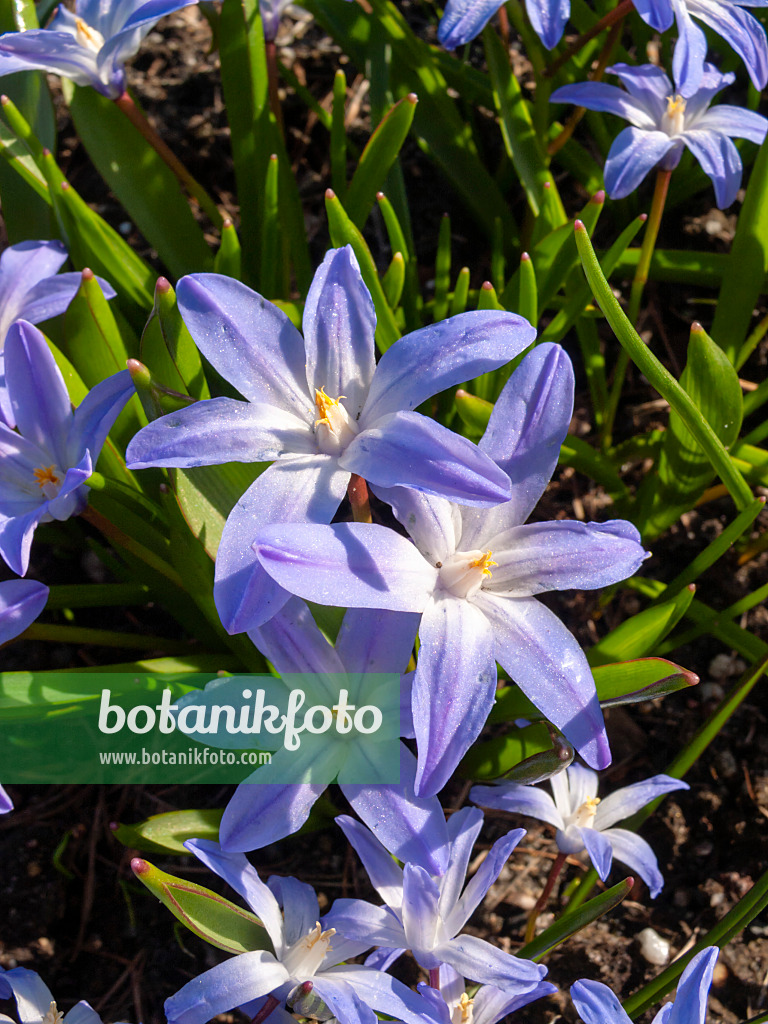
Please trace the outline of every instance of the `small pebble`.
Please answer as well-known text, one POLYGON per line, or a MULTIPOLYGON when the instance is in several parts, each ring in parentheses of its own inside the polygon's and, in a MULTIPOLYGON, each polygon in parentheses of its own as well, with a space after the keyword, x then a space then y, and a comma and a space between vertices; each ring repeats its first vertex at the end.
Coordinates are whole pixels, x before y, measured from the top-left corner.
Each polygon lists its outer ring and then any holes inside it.
POLYGON ((640 951, 645 960, 654 965, 663 966, 668 962, 670 953, 670 942, 661 936, 653 929, 649 927, 642 930, 636 937, 640 947, 640 951))

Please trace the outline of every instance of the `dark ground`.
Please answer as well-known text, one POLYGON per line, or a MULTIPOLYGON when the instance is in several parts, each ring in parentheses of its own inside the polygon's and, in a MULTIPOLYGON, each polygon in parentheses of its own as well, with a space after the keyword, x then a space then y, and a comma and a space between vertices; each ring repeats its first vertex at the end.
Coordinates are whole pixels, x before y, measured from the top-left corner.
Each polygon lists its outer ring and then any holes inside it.
MULTIPOLYGON (((39 970, 63 1010, 84 997, 109 1021, 161 1022, 163 999, 224 956, 182 928, 130 873, 131 851, 120 846, 107 827, 111 821, 134 822, 175 807, 223 807, 230 791, 212 787, 9 787, 18 809, 0 822, 0 966, 22 965, 39 970)), ((692 791, 673 794, 642 830, 658 854, 667 885, 655 902, 640 883, 620 908, 554 952, 549 959, 550 979, 564 988, 581 976, 601 980, 625 996, 660 971, 642 957, 635 937, 648 926, 670 942, 672 957, 710 930, 768 866, 768 707, 758 686, 687 777, 692 791)), ((215 55, 208 55, 210 30, 195 7, 166 19, 134 63, 133 80, 140 98, 170 144, 203 181, 215 180, 218 199, 236 215, 226 124, 215 55)), ((608 723, 615 760, 602 785, 608 790, 662 771, 738 677, 742 666, 713 639, 706 638, 674 653, 673 658, 702 676, 699 688, 658 702, 609 712, 608 723)), ((551 828, 529 821, 529 831, 471 926, 513 952, 521 943, 527 913, 542 889, 554 851, 551 828)), ((373 896, 362 869, 338 830, 333 829, 289 839, 251 856, 261 873, 295 874, 318 889, 322 908, 340 896, 373 896)), ((710 1021, 734 1024, 768 1010, 768 919, 764 914, 724 950, 710 1000, 710 1021)), ((414 148, 405 150, 404 169, 417 218, 417 247, 428 279, 441 215, 448 208, 452 214, 456 266, 470 265, 476 286, 488 272, 487 258, 448 191, 414 148)), ((328 244, 321 201, 329 178, 322 130, 294 97, 286 97, 290 149, 307 209, 310 236, 318 259, 328 244)), ((732 516, 727 502, 704 505, 655 545, 647 574, 670 580, 732 516)), ((282 38, 282 55, 323 104, 329 103, 334 66, 345 59, 305 16, 282 38)), ((602 610, 591 595, 559 596, 554 606, 586 646, 638 608, 636 596, 625 594, 602 610)), ((718 609, 766 583, 765 555, 740 569, 731 553, 702 579, 698 596, 718 609)), ((5 667, 58 667, 105 663, 134 657, 130 652, 25 643, 4 651, 5 667)), ((604 517, 605 495, 585 479, 565 469, 544 496, 544 516, 604 517)), ((702 314, 691 293, 651 286, 652 328, 669 309, 661 336, 673 363, 684 349, 690 319, 702 314)), ((80 545, 81 523, 72 523, 57 553, 38 547, 41 578, 61 582, 98 577, 104 572, 93 554, 74 566, 68 538, 80 545)), ((68 128, 63 110, 61 161, 74 184, 85 196, 101 196, 104 189, 68 128)), ((733 226, 703 204, 685 214, 693 246, 722 249, 733 226)), ((626 433, 663 426, 664 411, 642 380, 630 381, 626 433)), ((156 609, 93 613, 93 625, 157 633, 164 624, 156 609)), ((347 64, 350 102, 351 137, 364 143, 368 126, 364 78, 347 64)), ((562 994, 523 1011, 526 1021, 575 1020, 569 1001, 562 994)), ((224 892, 217 879, 189 860, 147 856, 161 866, 224 892)), ((152 258, 113 200, 100 200, 97 208, 152 258)), ((489 813, 477 851, 479 856, 504 829, 520 824, 489 813)), ((768 641, 768 613, 758 606, 740 624, 768 641)), ((763 378, 765 357, 759 352, 743 371, 749 381, 763 378)), ((377 258, 387 259, 383 232, 374 224, 369 238, 377 258)), ((457 782, 443 801, 454 810, 465 800, 467 789, 457 782)), ((577 430, 589 435, 586 398, 577 403, 577 430)), ((404 961, 400 974, 409 983, 418 980, 418 969, 404 961)), ((583 869, 574 864, 567 868, 566 883, 583 869)), ((616 866, 610 881, 624 877, 616 866)))

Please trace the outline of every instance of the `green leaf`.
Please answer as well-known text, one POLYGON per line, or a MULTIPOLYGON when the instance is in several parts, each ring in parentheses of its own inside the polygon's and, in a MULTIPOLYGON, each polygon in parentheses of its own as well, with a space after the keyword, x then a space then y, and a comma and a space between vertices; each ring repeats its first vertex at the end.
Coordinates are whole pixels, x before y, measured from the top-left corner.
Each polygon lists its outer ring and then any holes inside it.
POLYGON ((537 962, 557 946, 618 906, 629 894, 634 883, 633 878, 627 878, 576 909, 564 914, 550 926, 517 951, 516 955, 537 962))
POLYGON ((155 150, 112 102, 89 86, 74 86, 70 106, 70 112, 79 136, 83 142, 94 165, 119 200, 143 236, 157 251, 160 258, 174 276, 178 277, 190 272, 213 269, 212 255, 175 175, 155 150))
POLYGON ((402 253, 396 251, 382 280, 382 285, 387 302, 393 310, 397 308, 400 302, 405 282, 405 261, 402 253))
POLYGON ((652 652, 656 647, 672 630, 689 608, 696 588, 691 585, 681 591, 670 600, 646 609, 620 624, 587 652, 587 658, 591 666, 605 665, 611 662, 644 657, 652 652))
POLYGON ((382 186, 406 139, 413 120, 418 100, 415 94, 410 93, 395 104, 379 123, 364 149, 347 191, 345 199, 345 207, 351 220, 358 228, 362 228, 374 203, 376 195, 382 186))
POLYGON ((217 466, 206 466, 183 470, 176 470, 174 474, 176 495, 180 509, 192 534, 199 539, 211 559, 215 559, 225 521, 235 504, 267 465, 256 463, 228 463, 217 466))
MULTIPOLYGON (((643 535, 653 539, 693 506, 715 475, 711 462, 674 408, 670 413, 669 426, 663 440, 656 477, 653 481, 653 497, 647 519, 640 518, 637 524, 643 535)), ((691 329, 686 366, 679 382, 724 448, 730 448, 738 438, 742 420, 742 394, 737 373, 724 351, 715 344, 697 323, 691 329)))
POLYGON ((143 363, 151 370, 152 376, 168 388, 187 394, 196 399, 208 399, 210 395, 200 355, 177 307, 175 293, 169 282, 161 276, 156 284, 154 305, 141 339, 140 356, 143 363))
POLYGON ((507 735, 494 738, 474 745, 465 756, 459 767, 460 774, 465 778, 484 779, 494 779, 500 777, 531 756, 549 752, 552 748, 552 741, 549 731, 544 725, 534 724, 521 729, 512 729, 507 735))
POLYGON ((442 216, 440 223, 435 261, 435 293, 433 309, 433 318, 436 323, 446 318, 448 310, 448 295, 450 287, 451 265, 451 220, 447 213, 442 216))
POLYGON ((125 846, 148 852, 170 853, 190 856, 190 852, 182 845, 186 840, 196 838, 219 842, 219 826, 223 813, 222 809, 208 809, 204 810, 186 809, 154 815, 135 825, 120 824, 111 830, 114 837, 125 846))
POLYGON ((240 908, 223 897, 193 882, 184 880, 164 872, 144 860, 137 858, 131 863, 134 874, 189 930, 212 945, 231 953, 237 954, 257 950, 271 950, 271 942, 259 919, 253 914, 240 908))
POLYGON ((480 437, 485 431, 493 408, 493 404, 462 389, 458 389, 455 396, 456 407, 460 418, 473 436, 480 437))
POLYGON ((346 112, 346 75, 342 69, 337 69, 334 77, 330 137, 330 147, 331 177, 332 187, 338 195, 345 196, 347 187, 347 138, 345 118, 346 112))
POLYGON ((220 247, 214 258, 214 272, 240 280, 242 268, 242 259, 240 242, 235 228, 231 221, 225 220, 222 227, 220 247))
POLYGON ((737 228, 728 257, 711 330, 712 337, 734 363, 749 330, 754 308, 762 291, 768 269, 768 143, 763 142, 751 173, 744 201, 739 215, 737 228))

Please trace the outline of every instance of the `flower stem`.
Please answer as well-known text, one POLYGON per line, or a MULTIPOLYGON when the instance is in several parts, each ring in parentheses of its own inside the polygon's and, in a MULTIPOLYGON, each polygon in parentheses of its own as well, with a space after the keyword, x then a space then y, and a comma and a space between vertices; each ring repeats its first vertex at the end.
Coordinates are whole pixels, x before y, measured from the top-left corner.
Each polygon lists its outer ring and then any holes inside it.
POLYGON ((224 218, 212 199, 157 133, 140 109, 136 105, 126 90, 114 102, 144 138, 155 150, 190 194, 195 199, 217 228, 222 228, 224 218))
MULTIPOLYGON (((631 324, 635 326, 657 239, 672 171, 659 169, 657 173, 655 188, 649 216, 647 220, 637 267, 631 288, 629 308, 627 316, 631 324)), ((612 431, 629 360, 629 356, 626 350, 622 348, 618 356, 603 425, 603 449, 610 448, 612 431)))
POLYGON ((264 1004, 252 1019, 251 1024, 262 1024, 266 1019, 279 1004, 279 1000, 271 994, 266 996, 264 1004))
POLYGON ((270 108, 274 116, 282 136, 284 136, 284 126, 282 110, 279 98, 278 86, 279 80, 279 70, 275 40, 267 40, 265 44, 268 84, 268 89, 270 108))
POLYGON ((147 564, 151 568, 164 576, 171 582, 180 588, 185 590, 185 584, 181 577, 174 568, 153 552, 128 535, 103 515, 90 506, 81 513, 81 517, 93 525, 112 543, 124 549, 147 564))
POLYGON ((550 65, 545 68, 542 74, 546 77, 552 77, 577 53, 590 41, 606 28, 619 24, 633 8, 632 0, 622 0, 619 4, 602 18, 586 32, 580 36, 550 65))
POLYGON ((439 980, 439 968, 434 968, 429 970, 429 983, 430 987, 435 989, 439 991, 440 987, 439 980))
POLYGON ((535 930, 538 917, 546 906, 557 879, 567 859, 567 854, 559 852, 553 863, 543 890, 530 915, 527 923, 524 940, 526 944, 532 941, 535 935, 535 930))
POLYGON ((356 474, 352 474, 348 488, 347 494, 352 508, 354 522, 372 523, 369 494, 366 482, 363 478, 356 474))

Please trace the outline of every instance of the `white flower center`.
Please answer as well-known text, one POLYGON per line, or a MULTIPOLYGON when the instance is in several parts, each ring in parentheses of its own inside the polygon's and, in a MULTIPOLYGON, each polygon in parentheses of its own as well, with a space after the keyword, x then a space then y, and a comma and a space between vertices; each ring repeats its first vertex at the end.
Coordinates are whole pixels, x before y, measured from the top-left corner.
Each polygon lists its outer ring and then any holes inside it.
POLYGON ((62 1024, 65 1015, 57 1009, 56 1003, 52 1001, 48 1010, 42 1018, 41 1024, 62 1024))
POLYGON ((75 38, 80 45, 94 53, 98 54, 105 42, 103 35, 96 29, 89 25, 81 18, 76 18, 76 33, 75 38))
POLYGON ((327 396, 322 388, 315 391, 315 402, 319 417, 313 422, 320 452, 324 454, 335 455, 343 451, 358 433, 357 423, 351 418, 341 402, 343 395, 336 399, 327 396))
POLYGON ((600 802, 600 798, 588 798, 576 811, 571 817, 569 821, 569 825, 574 825, 580 828, 592 828, 596 813, 597 806, 600 802))
POLYGON ((466 992, 462 994, 458 1003, 453 1009, 451 1017, 451 1024, 472 1024, 473 1020, 473 1013, 472 1009, 473 1003, 473 999, 469 999, 466 992))
POLYGON ((443 587, 456 597, 463 598, 470 598, 478 592, 483 582, 492 575, 490 567, 498 564, 492 560, 492 551, 483 552, 478 549, 466 552, 456 552, 444 563, 439 567, 439 579, 443 587))
POLYGON ((335 932, 333 928, 323 931, 318 921, 313 929, 290 947, 282 958, 282 963, 292 978, 305 978, 314 976, 331 948, 331 939, 335 932))
POLYGON ((57 496, 61 487, 64 478, 64 474, 56 465, 52 465, 45 467, 38 467, 33 470, 33 475, 39 487, 46 499, 51 500, 57 496))
POLYGON ((662 118, 660 129, 671 136, 684 132, 685 122, 686 99, 679 95, 667 97, 667 109, 662 118))

